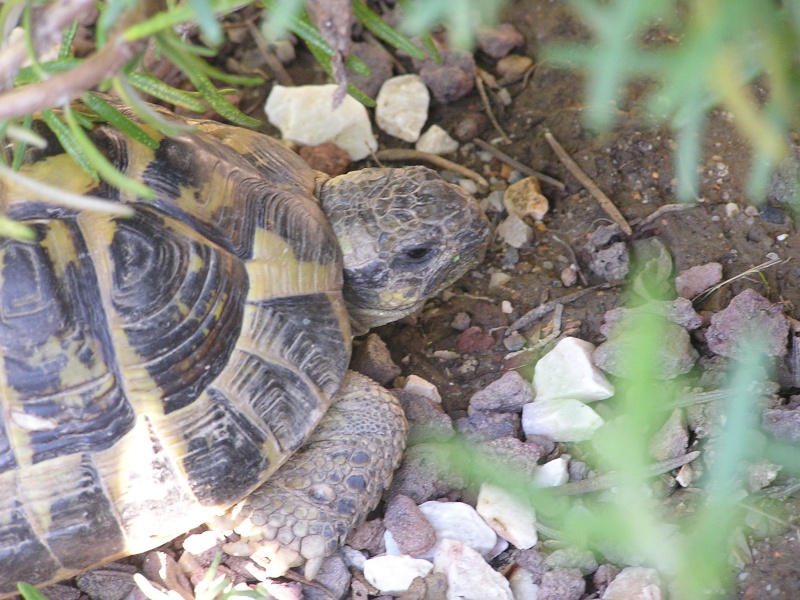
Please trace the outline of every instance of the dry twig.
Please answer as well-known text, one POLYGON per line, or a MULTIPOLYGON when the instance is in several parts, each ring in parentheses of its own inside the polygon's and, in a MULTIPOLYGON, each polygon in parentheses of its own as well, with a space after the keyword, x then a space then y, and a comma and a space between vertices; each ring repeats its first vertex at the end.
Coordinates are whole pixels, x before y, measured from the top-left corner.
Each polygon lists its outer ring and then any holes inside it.
POLYGON ((479 174, 459 164, 434 154, 411 149, 404 149, 396 148, 380 150, 375 154, 375 158, 380 161, 423 161, 441 168, 453 171, 476 182, 483 192, 489 189, 489 183, 479 174))
POLYGON ((565 184, 558 180, 532 169, 503 152, 487 142, 479 138, 473 138, 473 142, 482 149, 490 153, 499 160, 523 173, 527 175, 536 177, 541 181, 545 182, 561 190, 565 190, 565 184))
POLYGON ((631 225, 639 228, 646 226, 659 218, 664 214, 671 212, 680 211, 692 208, 696 208, 698 204, 691 204, 685 203, 683 204, 669 204, 662 206, 649 215, 638 220, 631 222, 631 225))
POLYGON ((503 139, 504 143, 511 143, 511 139, 502 128, 496 118, 492 110, 491 106, 483 81, 480 70, 479 71, 476 77, 476 85, 484 105, 487 114, 496 130, 501 136, 503 139))
POLYGON ((544 135, 546 140, 561 161, 572 174, 587 190, 598 202, 603 209, 609 216, 622 230, 628 236, 632 235, 632 228, 614 204, 608 197, 579 166, 569 155, 548 130, 544 135))
POLYGON ((717 284, 705 290, 691 299, 693 303, 702 302, 708 296, 717 290, 732 282, 745 277, 751 274, 782 263, 788 262, 789 259, 773 259, 750 268, 743 272, 717 284))
POLYGON ((525 327, 556 309, 557 305, 562 304, 566 304, 577 300, 587 294, 594 291, 609 289, 616 286, 613 284, 606 283, 577 291, 540 305, 527 313, 510 325, 506 331, 505 335, 525 327))

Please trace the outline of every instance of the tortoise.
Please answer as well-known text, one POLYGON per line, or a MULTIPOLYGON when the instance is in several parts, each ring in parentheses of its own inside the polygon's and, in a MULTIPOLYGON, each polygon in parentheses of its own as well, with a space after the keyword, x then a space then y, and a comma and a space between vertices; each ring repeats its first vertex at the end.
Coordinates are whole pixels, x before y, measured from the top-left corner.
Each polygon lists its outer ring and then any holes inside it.
POLYGON ((18 580, 44 586, 125 555, 146 551, 216 517, 243 534, 228 550, 254 554, 273 576, 304 563, 310 579, 348 531, 378 502, 404 447, 405 421, 394 397, 376 383, 348 371, 352 336, 409 314, 481 261, 490 235, 488 224, 473 197, 425 167, 369 168, 332 178, 312 170, 294 153, 264 134, 211 121, 185 120, 193 131, 167 138, 142 125, 160 144, 155 151, 108 125, 94 127, 91 138, 116 167, 156 192, 152 203, 93 180, 51 139, 46 150, 28 152, 22 174, 76 193, 90 193, 133 207, 133 217, 57 207, 37 200, 24 186, 0 178, 2 212, 34 230, 33 242, 0 237, 0 595, 13 593, 18 580))

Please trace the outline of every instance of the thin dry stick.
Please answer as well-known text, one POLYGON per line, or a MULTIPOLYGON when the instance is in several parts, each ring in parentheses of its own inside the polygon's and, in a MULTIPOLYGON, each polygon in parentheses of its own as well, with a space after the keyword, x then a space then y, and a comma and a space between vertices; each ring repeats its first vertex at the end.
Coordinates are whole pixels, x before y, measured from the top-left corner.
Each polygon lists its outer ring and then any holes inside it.
POLYGON ((576 291, 572 293, 550 301, 540 305, 530 311, 511 324, 504 335, 508 335, 512 332, 528 326, 535 321, 545 316, 554 310, 557 305, 570 303, 578 299, 591 292, 601 290, 610 289, 614 285, 607 283, 576 291))
POLYGON ((628 236, 632 235, 632 228, 614 204, 606 195, 579 166, 569 155, 548 130, 543 134, 546 140, 561 161, 578 181, 581 183, 598 202, 603 209, 609 216, 622 230, 628 236))
POLYGON ((656 220, 666 213, 671 212, 680 211, 692 208, 696 208, 698 204, 668 204, 663 206, 662 206, 649 215, 641 219, 631 222, 631 225, 640 228, 645 226, 656 220))
POLYGON ((506 144, 512 141, 502 128, 496 118, 493 112, 480 74, 476 75, 476 85, 484 105, 487 114, 491 122, 506 144))
POLYGON ((715 285, 700 293, 691 299, 693 303, 704 301, 706 297, 722 287, 731 283, 732 282, 745 277, 753 273, 760 271, 778 264, 788 262, 789 259, 772 259, 751 268, 737 275, 715 285))
POLYGON ((423 161, 441 168, 450 170, 458 173, 476 182, 482 190, 488 190, 489 186, 488 182, 479 174, 463 166, 437 155, 412 149, 404 149, 397 148, 393 149, 386 149, 378 151, 375 155, 376 159, 380 161, 423 161))
POLYGON ((255 42, 267 65, 275 77, 276 81, 283 86, 294 86, 294 82, 291 76, 286 70, 278 58, 265 42, 261 33, 257 27, 249 20, 246 25, 251 37, 255 42))
POLYGON ((527 175, 536 177, 541 181, 545 182, 561 190, 565 190, 565 184, 558 180, 532 169, 485 141, 479 138, 473 138, 473 142, 482 149, 490 153, 501 161, 527 175))

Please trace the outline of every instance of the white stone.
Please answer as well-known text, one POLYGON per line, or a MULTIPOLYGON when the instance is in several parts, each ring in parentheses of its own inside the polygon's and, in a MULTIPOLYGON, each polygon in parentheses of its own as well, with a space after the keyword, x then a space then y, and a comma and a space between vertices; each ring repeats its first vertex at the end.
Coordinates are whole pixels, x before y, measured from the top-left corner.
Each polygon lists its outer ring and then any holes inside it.
POLYGON ((564 398, 579 400, 587 402, 609 398, 615 393, 613 387, 606 377, 592 362, 592 354, 596 348, 591 343, 574 337, 565 337, 549 352, 538 361, 535 367, 533 382, 537 400, 564 398))
POLYGON ((531 241, 533 238, 533 229, 517 216, 511 214, 501 223, 497 226, 496 231, 499 236, 509 245, 516 248, 520 248, 531 241))
POLYGON ((515 600, 508 582, 502 575, 491 568, 479 554, 461 542, 448 539, 443 541, 438 550, 434 559, 434 572, 446 574, 447 582, 447 589, 446 596, 447 600, 515 600))
POLYGON ((495 485, 483 483, 480 488, 476 508, 477 512, 495 532, 498 535, 519 549, 527 549, 532 547, 537 543, 536 518, 534 508, 522 499, 495 485))
POLYGON ((265 110, 268 120, 281 131, 282 138, 304 145, 316 145, 330 141, 346 151, 353 160, 361 160, 377 149, 377 142, 373 134, 369 116, 364 106, 349 95, 345 97, 340 106, 334 110, 332 106, 332 98, 338 86, 332 84, 289 87, 274 85, 265 105, 265 110))
POLYGON ((497 536, 493 530, 470 505, 460 502, 448 502, 428 501, 418 507, 436 531, 437 541, 433 548, 419 556, 423 558, 429 558, 434 556, 437 549, 445 539, 456 540, 464 543, 481 555, 489 556, 497 544, 497 536))
POLYGON ((535 487, 552 487, 566 484, 569 480, 568 464, 569 459, 565 457, 560 457, 544 464, 536 468, 532 480, 535 487))
POLYGON ((489 284, 489 289, 495 289, 502 286, 506 283, 511 280, 511 276, 509 274, 499 271, 491 273, 489 284))
POLYGON ((437 125, 433 125, 421 135, 415 145, 415 148, 420 151, 427 152, 432 154, 441 155, 449 154, 457 151, 459 146, 458 142, 451 137, 444 129, 437 125))
POLYGON ((501 303, 501 311, 506 314, 510 314, 513 312, 513 308, 512 304, 508 301, 504 299, 501 303))
POLYGON ((376 98, 375 116, 378 127, 390 135, 408 142, 416 142, 420 137, 420 133, 428 117, 428 109, 430 101, 430 94, 421 77, 412 74, 393 77, 384 82, 376 98))
POLYGON ((437 403, 441 404, 442 400, 441 396, 436 386, 432 383, 416 375, 410 375, 406 380, 404 387, 405 390, 414 394, 425 397, 437 403))
POLYGON ((430 573, 434 566, 430 561, 413 558, 407 555, 395 556, 385 555, 367 559, 364 564, 364 577, 370 584, 379 589, 382 594, 399 595, 407 591, 413 581, 417 577, 424 577, 430 573))
POLYGON ((345 545, 340 548, 339 552, 347 566, 355 568, 363 573, 365 561, 367 560, 365 555, 360 551, 346 545, 345 545))
POLYGON ((534 583, 533 573, 523 568, 516 568, 511 574, 508 579, 514 600, 537 600, 539 586, 534 583))
POLYGON ((543 435, 555 441, 571 442, 588 440, 603 423, 603 419, 592 409, 578 400, 570 399, 550 399, 546 400, 537 400, 524 406, 522 414, 522 426, 526 436, 537 435, 543 435))
POLYGON ((661 600, 664 596, 660 577, 655 569, 640 567, 625 567, 608 586, 602 596, 602 600, 661 600))

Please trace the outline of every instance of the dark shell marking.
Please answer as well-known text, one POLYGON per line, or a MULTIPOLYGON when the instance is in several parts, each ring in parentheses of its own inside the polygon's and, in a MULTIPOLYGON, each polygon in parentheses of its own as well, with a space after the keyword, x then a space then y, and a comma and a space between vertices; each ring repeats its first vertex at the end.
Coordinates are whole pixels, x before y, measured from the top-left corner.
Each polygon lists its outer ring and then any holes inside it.
POLYGON ((118 556, 151 548, 213 517, 264 481, 304 440, 325 411, 344 374, 349 359, 350 327, 341 294, 341 257, 333 232, 313 197, 315 177, 299 158, 265 136, 218 124, 202 123, 198 133, 164 141, 155 153, 111 129, 99 128, 93 135, 114 165, 158 191, 152 206, 87 181, 61 153, 34 154, 22 171, 79 193, 91 192, 134 205, 137 213, 130 220, 47 207, 8 185, 0 188, 0 206, 8 214, 35 227, 38 242, 0 241, 0 395, 0 595, 14 591, 17 580, 39 584, 62 578, 118 556))

